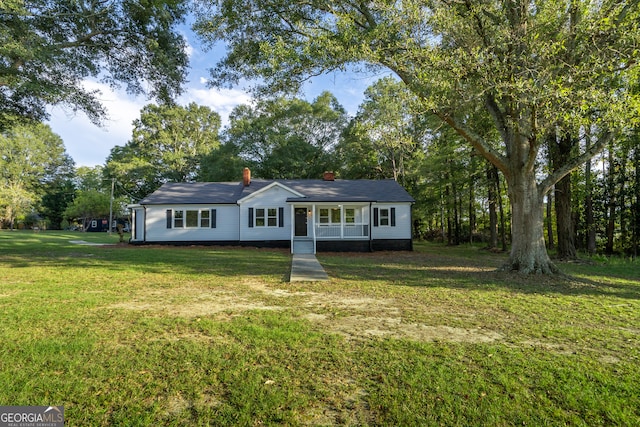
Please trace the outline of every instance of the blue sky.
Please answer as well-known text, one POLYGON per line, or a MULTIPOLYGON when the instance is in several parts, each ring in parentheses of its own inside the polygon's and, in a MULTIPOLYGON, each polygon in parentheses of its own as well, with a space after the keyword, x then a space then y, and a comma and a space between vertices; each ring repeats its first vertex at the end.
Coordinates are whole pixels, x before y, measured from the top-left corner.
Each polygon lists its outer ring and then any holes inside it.
MULTIPOLYGON (((57 107, 51 107, 51 118, 48 123, 54 132, 63 139, 67 152, 75 161, 77 166, 88 166, 103 165, 113 147, 125 145, 131 136, 133 122, 139 115, 140 110, 150 102, 144 97, 131 97, 123 90, 114 91, 106 85, 93 80, 87 80, 84 85, 90 89, 98 89, 101 93, 100 99, 108 112, 108 118, 101 128, 92 124, 83 113, 76 113, 57 107)), ((196 37, 186 26, 183 33, 188 43, 191 69, 185 92, 178 100, 179 104, 186 105, 192 102, 209 107, 220 114, 224 127, 227 123, 229 114, 236 105, 250 103, 250 95, 241 87, 228 90, 211 89, 207 87, 208 69, 213 67, 217 61, 224 53, 224 46, 206 52, 196 37)), ((327 90, 334 94, 349 114, 354 115, 363 99, 363 91, 381 76, 376 76, 348 73, 336 73, 315 78, 305 86, 303 97, 311 101, 323 91, 327 90)))

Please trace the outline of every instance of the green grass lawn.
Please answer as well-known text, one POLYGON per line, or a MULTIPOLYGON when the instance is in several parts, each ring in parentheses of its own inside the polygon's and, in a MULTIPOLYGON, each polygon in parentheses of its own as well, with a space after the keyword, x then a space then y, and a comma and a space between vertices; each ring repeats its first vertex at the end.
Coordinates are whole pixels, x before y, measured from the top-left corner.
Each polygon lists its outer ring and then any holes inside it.
POLYGON ((96 243, 117 243, 117 234, 1 231, 0 240, 0 405, 64 405, 66 426, 130 425, 383 425, 396 426, 451 425, 541 425, 640 425, 640 264, 629 261, 600 260, 560 265, 568 278, 530 277, 493 272, 506 257, 469 246, 450 248, 433 244, 417 244, 415 252, 317 255, 332 281, 289 284, 290 254, 281 250, 204 247, 139 247, 127 245, 89 246, 70 242, 78 239, 96 243))

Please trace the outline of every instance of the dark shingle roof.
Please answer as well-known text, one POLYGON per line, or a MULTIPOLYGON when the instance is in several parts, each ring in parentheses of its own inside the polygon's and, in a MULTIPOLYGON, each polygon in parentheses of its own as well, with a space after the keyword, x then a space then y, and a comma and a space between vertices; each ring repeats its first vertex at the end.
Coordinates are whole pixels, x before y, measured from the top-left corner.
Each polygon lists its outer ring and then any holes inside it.
POLYGON ((313 202, 353 202, 357 201, 368 202, 414 202, 414 200, 399 183, 393 180, 337 180, 333 181, 315 180, 290 180, 285 181, 278 181, 284 185, 306 196, 301 199, 293 197, 288 201, 301 200, 313 202))
POLYGON ((242 186, 239 182, 217 183, 199 183, 192 182, 188 183, 167 183, 163 185, 157 190, 140 201, 140 204, 146 205, 169 204, 219 204, 236 203, 239 198, 242 191, 242 186))
POLYGON ((268 180, 254 179, 249 186, 245 187, 240 182, 212 183, 169 183, 165 184, 153 193, 139 202, 144 205, 171 204, 235 204, 239 200, 252 194, 276 182, 305 196, 303 197, 292 196, 286 201, 327 202, 415 202, 401 185, 392 180, 337 180, 333 181, 315 180, 268 180))

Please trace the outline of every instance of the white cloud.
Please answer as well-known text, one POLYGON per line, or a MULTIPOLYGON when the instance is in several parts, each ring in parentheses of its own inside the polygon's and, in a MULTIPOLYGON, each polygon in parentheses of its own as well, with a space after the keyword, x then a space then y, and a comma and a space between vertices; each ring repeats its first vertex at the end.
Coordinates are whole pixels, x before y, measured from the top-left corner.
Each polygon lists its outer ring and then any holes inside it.
POLYGON ((188 58, 191 59, 196 51, 192 44, 190 43, 189 38, 187 34, 183 32, 182 35, 183 39, 185 43, 185 52, 188 58))
POLYGON ((243 91, 235 89, 198 89, 192 88, 187 91, 179 100, 181 104, 185 105, 193 102, 197 104, 207 106, 221 115, 223 126, 227 124, 229 115, 236 106, 242 104, 251 104, 251 96, 247 93, 243 91))
POLYGON ((104 164, 112 148, 118 145, 124 145, 130 139, 133 127, 131 122, 139 117, 140 109, 145 105, 144 98, 133 98, 121 90, 115 91, 105 84, 88 80, 83 84, 87 90, 99 90, 101 94, 97 97, 107 111, 107 117, 104 121, 103 126, 99 127, 90 122, 86 115, 81 112, 75 113, 59 107, 52 108, 51 117, 48 123, 56 134, 60 135, 64 142, 67 152, 75 161, 78 166, 92 166, 104 164))
MULTIPOLYGON (((51 108, 51 117, 48 123, 54 132, 63 139, 67 152, 75 161, 78 166, 90 166, 103 165, 110 153, 112 148, 125 145, 131 138, 133 127, 132 122, 140 116, 140 110, 147 104, 151 102, 142 97, 135 98, 120 90, 113 90, 107 85, 94 81, 86 80, 84 85, 87 90, 99 90, 101 94, 97 97, 107 111, 108 116, 101 127, 94 125, 83 112, 76 113, 57 107, 51 108)), ((187 88, 186 92, 179 98, 179 103, 184 106, 192 102, 209 107, 220 114, 223 126, 227 124, 229 115, 236 105, 251 103, 250 95, 240 90, 230 89, 187 88)))

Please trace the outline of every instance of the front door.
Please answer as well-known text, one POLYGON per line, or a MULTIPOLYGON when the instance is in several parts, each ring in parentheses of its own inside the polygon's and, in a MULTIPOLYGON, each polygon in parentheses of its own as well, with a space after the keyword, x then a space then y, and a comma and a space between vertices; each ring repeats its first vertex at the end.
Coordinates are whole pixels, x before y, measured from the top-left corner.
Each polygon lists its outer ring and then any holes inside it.
POLYGON ((295 236, 300 237, 307 237, 307 208, 295 208, 295 236))

